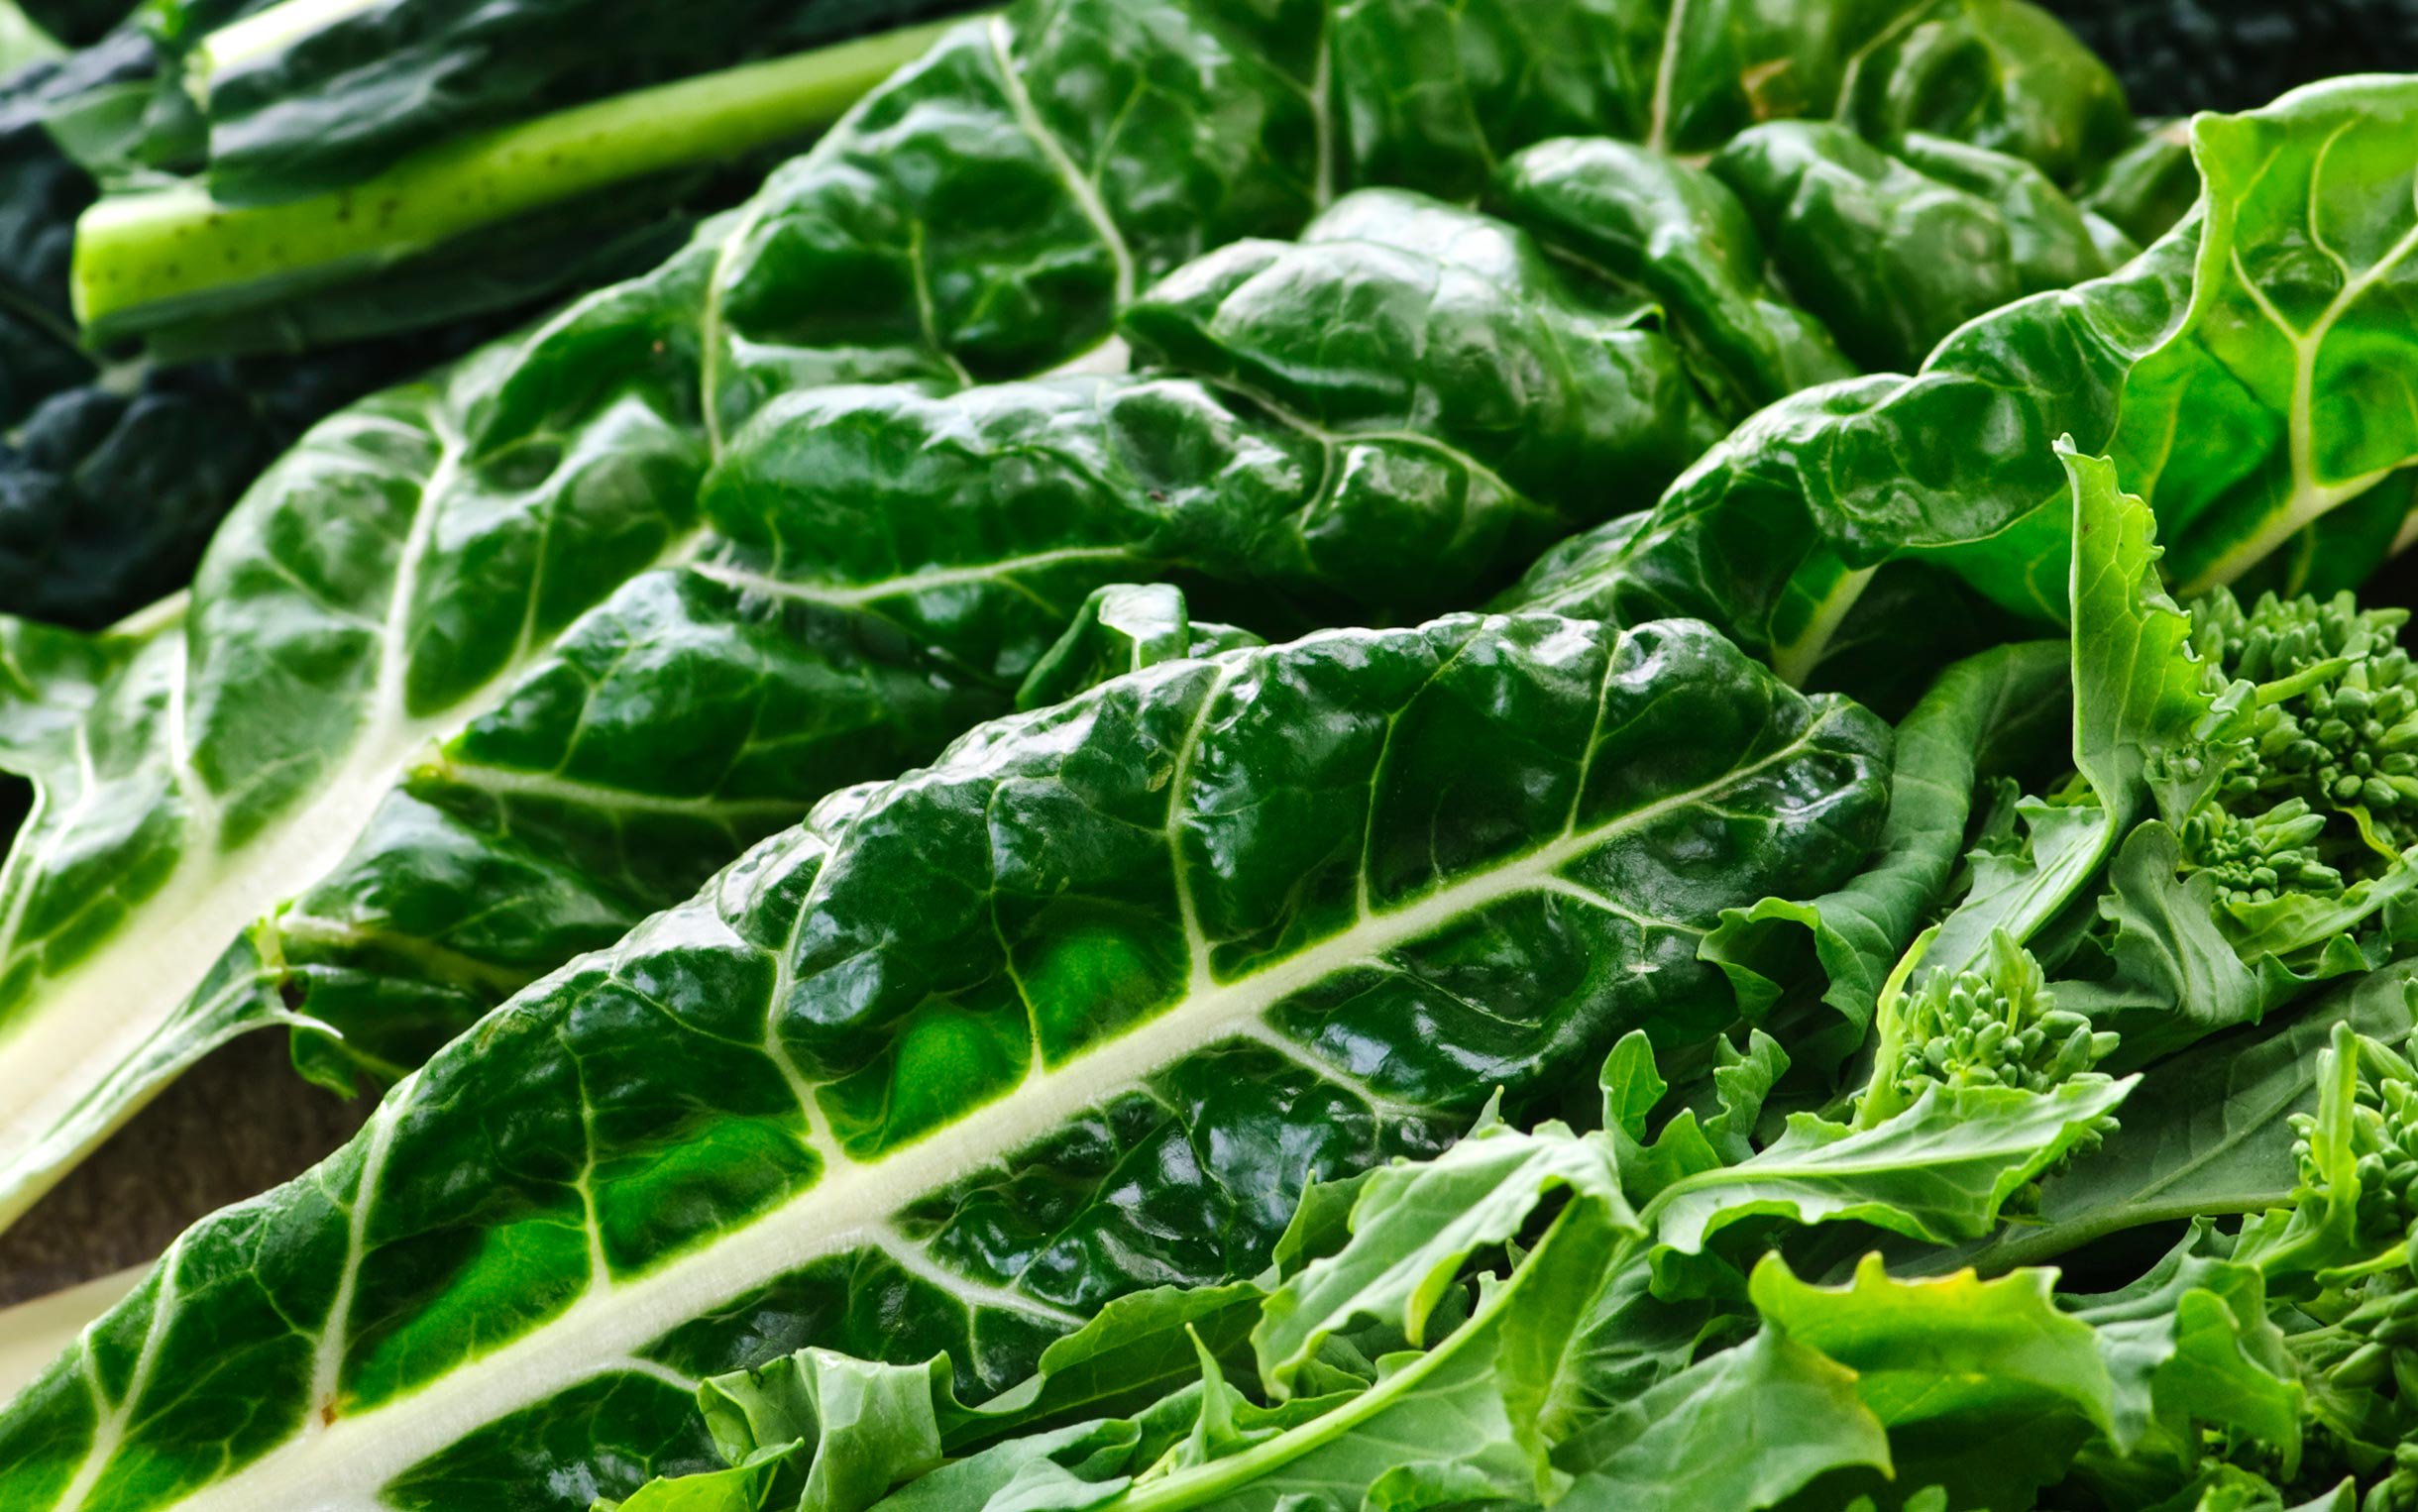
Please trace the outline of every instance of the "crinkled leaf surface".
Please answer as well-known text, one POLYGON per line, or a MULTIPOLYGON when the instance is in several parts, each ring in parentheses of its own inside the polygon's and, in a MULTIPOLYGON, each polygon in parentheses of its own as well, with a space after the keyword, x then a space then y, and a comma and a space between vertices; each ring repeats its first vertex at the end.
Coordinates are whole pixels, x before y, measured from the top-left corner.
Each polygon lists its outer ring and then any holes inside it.
MULTIPOLYGON (((1437 1144, 1493 1087, 1536 1088, 1634 1027, 1676 1044, 1719 1031, 1735 1011, 1696 944, 1724 910, 1786 886, 1828 887, 1849 873, 1877 833, 1886 797, 1886 727, 1849 703, 1799 698, 1704 627, 1680 623, 1611 636, 1587 623, 1539 615, 1351 633, 1156 666, 1053 708, 979 728, 930 771, 830 799, 808 826, 764 842, 694 901, 527 990, 395 1088, 358 1140, 302 1180, 190 1231, 147 1284, 0 1421, 6 1507, 255 1507, 308 1494, 322 1505, 473 1508, 569 1504, 711 1461, 691 1420, 691 1382, 814 1343, 904 1363, 946 1351, 969 1386, 1006 1386, 1048 1341, 1120 1291, 1248 1273, 1263 1263, 1305 1181, 1437 1144)), ((1769 1173, 1807 1203, 1824 1152, 1769 1173)))
POLYGON ((1430 4, 1238 7, 1207 0, 1034 0, 958 30, 678 256, 421 384, 385 391, 328 420, 271 471, 221 531, 180 622, 153 626, 90 691, 78 760, 38 767, 44 798, 0 882, 0 1064, 23 1091, 0 1117, 0 1218, 14 1213, 181 1067, 243 1028, 300 1020, 304 1067, 327 1082, 397 1075, 500 998, 668 904, 837 785, 896 772, 995 712, 1104 584, 1164 577, 1195 588, 1200 610, 1270 634, 1319 623, 1411 620, 1467 600, 1543 543, 1653 490, 1719 429, 1721 411, 1630 281, 1562 270, 1504 225, 1405 193, 1336 196, 1372 178, 1458 192, 1537 135, 1619 124, 1672 146, 1649 122, 1743 93, 1784 57, 1811 92, 1767 107, 1823 109, 1850 53, 1896 15, 1826 10, 1774 32, 1758 19, 1636 28, 1628 9, 1515 3, 1453 16, 1430 4), (1119 320, 1142 370, 1012 382, 1098 348, 1119 320), (1450 79, 1487 111, 1434 110, 1429 79, 1450 79))
POLYGON ((1877 378, 1806 392, 1764 411, 1677 486, 1607 558, 1579 544, 1541 566, 1531 591, 1576 611, 1645 618, 1679 611, 1706 616, 1801 674, 1816 667, 1883 563, 1919 558, 1949 571, 1995 601, 2045 622, 2062 618, 2067 531, 2049 443, 2070 434, 2085 452, 2110 451, 2124 479, 2156 508, 2172 575, 2192 591, 2229 582, 2418 456, 2418 433, 2401 352, 2418 228, 2410 187, 2418 162, 2408 122, 2418 107, 2418 84, 2370 76, 2315 85, 2243 117, 2201 117, 2192 128, 2203 188, 2194 214, 2114 274, 2012 303, 1955 331, 1908 378, 1877 378))

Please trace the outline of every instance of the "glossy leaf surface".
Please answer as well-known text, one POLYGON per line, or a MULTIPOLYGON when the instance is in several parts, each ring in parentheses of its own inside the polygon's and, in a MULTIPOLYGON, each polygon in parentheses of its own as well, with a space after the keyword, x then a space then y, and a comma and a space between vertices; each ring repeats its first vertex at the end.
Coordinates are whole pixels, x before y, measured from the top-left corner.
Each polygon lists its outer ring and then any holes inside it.
POLYGON ((1608 637, 1586 623, 1542 616, 1317 635, 1293 645, 1160 665, 1052 708, 978 729, 929 772, 829 799, 806 827, 764 842, 690 904, 531 988, 395 1089, 358 1141, 302 1180, 188 1233, 149 1283, 0 1426, 7 1506, 252 1506, 308 1491, 329 1505, 522 1506, 556 1467, 587 1495, 701 1463, 686 1383, 814 1342, 899 1362, 949 1352, 968 1385, 1007 1385, 1047 1341, 1123 1290, 1247 1273, 1263 1263, 1304 1181, 1438 1144, 1493 1087, 1535 1089, 1633 1028, 1678 1045, 1724 1029, 1735 1010, 1695 947, 1725 907, 1846 876, 1876 833, 1886 798, 1886 729, 1853 705, 1796 697, 1707 630, 1680 623, 1608 637), (182 1363, 220 1360, 209 1392, 182 1363))
MULTIPOLYGON (((1198 0, 1042 5, 963 27, 678 257, 420 384, 375 396, 323 425, 272 470, 221 533, 180 624, 155 628, 89 702, 86 743, 124 812, 86 812, 79 773, 58 767, 1 890, 10 901, 0 952, 0 1059, 37 1088, 0 1128, 9 1214, 184 1064, 244 1027, 301 1020, 304 1068, 329 1083, 395 1076, 501 997, 671 902, 836 785, 894 773, 1011 701, 1097 587, 1162 578, 1188 589, 1201 614, 1283 635, 1317 623, 1408 621, 1472 600, 1543 544, 1660 486, 1722 428, 1734 397, 1700 390, 1692 320, 1661 324, 1633 281, 1565 269, 1507 225, 1399 190, 1334 195, 1345 138, 1353 176, 1388 171, 1373 116, 1336 106, 1397 87, 1400 53, 1347 40, 1434 19, 1424 8, 1236 12, 1198 0), (1138 371, 1022 379, 1074 358, 1110 370, 1138 371)), ((1442 158, 1399 161, 1412 183, 1458 183, 1442 158)), ((1567 126, 1561 105, 1505 118, 1524 132, 1567 126)))
POLYGON ((2311 87, 2244 117, 2204 117, 2193 126, 2204 182, 2197 211, 2134 262, 2106 277, 2012 303, 1962 328, 1928 355, 1917 376, 1815 388, 1758 414, 1604 552, 1578 543, 1540 568, 1533 593, 1616 616, 1691 612, 1713 619, 1802 678, 1816 669, 1883 564, 1918 559, 1950 572, 1999 604, 2048 623, 2063 617, 2061 584, 2068 549, 2050 444, 2061 434, 2115 458, 2121 478, 2156 508, 2170 574, 2191 593, 2232 580, 2369 491, 2418 453, 2394 346, 2412 273, 2411 135, 2399 127, 2418 102, 2408 81, 2370 77, 2311 87))

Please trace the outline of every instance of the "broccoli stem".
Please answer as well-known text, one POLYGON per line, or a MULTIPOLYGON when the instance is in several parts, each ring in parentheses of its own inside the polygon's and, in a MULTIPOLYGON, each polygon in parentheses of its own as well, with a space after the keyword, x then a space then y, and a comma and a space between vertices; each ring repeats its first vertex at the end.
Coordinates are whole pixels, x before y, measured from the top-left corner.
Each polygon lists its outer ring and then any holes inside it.
POLYGON ((924 52, 953 21, 908 28, 682 80, 439 144, 355 186, 286 203, 237 207, 218 204, 198 181, 105 197, 85 212, 78 225, 71 288, 74 312, 92 340, 104 340, 223 305, 228 290, 264 284, 282 289, 323 285, 420 254, 481 228, 632 179, 750 152, 828 125, 862 94, 924 52))

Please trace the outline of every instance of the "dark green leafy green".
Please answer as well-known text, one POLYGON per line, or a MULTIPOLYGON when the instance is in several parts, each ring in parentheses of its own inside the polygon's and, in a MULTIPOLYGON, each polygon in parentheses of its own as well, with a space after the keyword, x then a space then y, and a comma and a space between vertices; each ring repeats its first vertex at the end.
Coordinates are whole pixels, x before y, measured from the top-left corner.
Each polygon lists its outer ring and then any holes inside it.
MULTIPOLYGON (((1996 1395, 2055 1395, 2104 1425, 2114 1393, 2089 1326, 2048 1312, 2045 1275, 2025 1282, 1921 1284, 1905 1295, 1875 1271, 1844 1295, 1797 1285, 1768 1258, 1750 1287, 1764 1332, 1609 1412, 1578 1407, 1597 1358, 1569 1343, 1592 1298, 1646 1270, 1671 1235, 1672 1189, 1644 1198, 1623 1133, 1579 1134, 1554 1122, 1518 1134, 1489 1114, 1442 1155, 1384 1166, 1338 1189, 1314 1189, 1296 1219, 1283 1271, 1202 1295, 1218 1317, 1239 1292, 1257 1314, 1249 1357, 1229 1366, 1199 1334, 1193 1376, 1128 1415, 991 1443, 1003 1420, 962 1431, 977 1414, 933 1411, 927 1383, 939 1369, 843 1364, 810 1351, 761 1374, 709 1383, 700 1393, 722 1454, 736 1466, 770 1466, 771 1495, 727 1469, 650 1485, 627 1508, 705 1505, 749 1509, 790 1502, 820 1507, 1180 1507, 1454 1506, 1475 1498, 1584 1506, 1764 1507, 1822 1473, 1852 1466, 1892 1467, 1893 1430, 1949 1415, 1941 1387, 1992 1367, 2006 1375, 1996 1395), (809 1373, 868 1410, 813 1447, 777 1393, 809 1373), (1891 1376, 1867 1357, 1878 1340, 1914 1335, 1931 1348, 1891 1376), (1754 1447, 1749 1455, 1701 1453, 1723 1434, 1754 1447)), ((1890 1208, 1926 1138, 1896 1145, 1886 1125, 1831 1178, 1863 1208, 1890 1208)), ((2050 1159, 2080 1126, 2040 1123, 2008 1104, 1971 1111, 1982 1143, 2032 1122, 2036 1143, 1999 1153, 2010 1167, 2050 1159)), ((1653 1076, 1645 1034, 1632 1031, 1613 1062, 1653 1076)), ((1733 1168, 1746 1171, 1770 1157, 1739 1138, 1733 1168)), ((1046 1368, 1008 1399, 1047 1394, 1054 1382, 1046 1368)), ((1760 1202, 1749 1183, 1733 1199, 1744 1216, 1760 1202)), ((1701 1222, 1680 1217, 1681 1243, 1701 1222)))
MULTIPOLYGON (((1453 617, 1414 631, 1331 631, 1285 646, 1161 663, 1050 708, 978 728, 929 771, 828 799, 805 826, 765 841, 691 903, 526 990, 399 1085, 355 1143, 300 1181, 188 1233, 152 1280, 0 1422, 8 1505, 255 1506, 303 1493, 454 1509, 580 1501, 712 1461, 687 1401, 693 1381, 815 1344, 896 1363, 947 1353, 968 1394, 1007 1387, 1048 1343, 1123 1291, 1248 1276, 1265 1263, 1305 1182, 1440 1145, 1494 1086, 1529 1100, 1635 1028, 1668 1045, 1702 1044, 1737 1012, 1696 945, 1724 910, 1791 886, 1829 887, 1859 864, 1886 808, 1886 727, 1849 703, 1797 697, 1708 630, 1684 623, 1608 636, 1584 621, 1453 617), (236 1371, 195 1392, 195 1350, 236 1371)), ((1795 1134, 1779 1153, 1686 1178, 1658 1199, 1692 1243, 1741 1204, 1865 1213, 1852 1153, 1795 1134)), ((1953 1192, 1905 1191, 1921 1233, 1979 1232, 2003 1176, 2037 1149, 1924 1122, 1919 1155, 1960 1162, 1953 1192)), ((2028 1140, 2076 1134, 2115 1094, 2104 1082, 2023 1106, 2028 1140)), ((1395 1294, 1372 1279, 1332 1305, 1395 1294)))
POLYGON ((2418 63, 2418 32, 2405 8, 2354 0, 2050 0, 2048 6, 2118 71, 2137 107, 2174 115, 2253 107, 2296 85, 2342 73, 2406 70, 2418 63))
MULTIPOLYGON (((1575 120, 1560 95, 1508 112, 1485 141, 1397 158, 1372 102, 1398 95, 1425 8, 1239 12, 1200 0, 1028 5, 959 29, 680 255, 432 378, 343 411, 273 468, 222 530, 184 617, 113 646, 86 741, 127 810, 96 817, 72 762, 36 768, 44 796, 5 887, 0 1059, 35 1087, 0 1133, 7 1216, 185 1063, 248 1026, 295 1025, 305 1070, 332 1084, 394 1077, 511 992, 666 906, 838 785, 897 772, 1013 701, 1100 587, 1164 579, 1205 615, 1273 635, 1331 622, 1408 622, 1483 595, 1539 548, 1669 482, 1726 423, 1734 397, 1699 387, 1694 327, 1619 279, 1563 265, 1510 225, 1401 189, 1335 189, 1385 170, 1442 187, 1575 120)), ((1451 64, 1504 97, 1492 41, 1559 46, 1551 17, 1516 6, 1451 64)), ((1842 15, 1838 31, 1764 40, 1824 51, 1862 34, 1842 15)), ((1408 142, 1450 125, 1420 110, 1398 123, 1408 142)))
POLYGON ((2011 303, 1955 331, 1910 378, 1877 378, 1808 391, 1764 410, 1678 485, 1645 519, 1548 556, 1513 602, 1545 601, 1617 619, 1693 612, 1715 621, 1798 679, 1815 678, 1832 641, 1848 636, 1879 570, 1918 563, 1947 573, 2003 607, 2047 622, 2062 619, 2070 532, 2049 443, 2067 433, 2085 453, 2105 451, 2157 512, 2169 573, 2193 594, 2234 581, 2329 518, 2380 499, 2393 513, 2339 540, 2330 573, 2359 574, 2343 549, 2385 550, 2407 495, 2377 486, 2418 454, 2394 341, 2403 330, 2418 219, 2407 192, 2418 88, 2383 77, 2329 82, 2241 117, 2202 117, 2192 128, 2203 186, 2193 215, 2109 276, 2011 303))
POLYGON ((360 183, 410 152, 456 136, 758 58, 798 53, 844 37, 966 8, 941 1, 822 0, 804 5, 738 0, 684 6, 676 14, 628 0, 545 0, 497 6, 443 0, 400 8, 330 6, 304 0, 259 8, 241 25, 214 24, 194 6, 170 0, 159 25, 172 33, 197 34, 189 87, 200 102, 207 133, 207 179, 213 195, 229 205, 279 200, 360 183))
POLYGON ((2162 593, 2147 507, 2118 490, 2107 463, 2069 457, 2075 495, 2073 776, 2016 807, 2017 829, 1973 854, 1969 885, 1928 945, 1921 973, 1963 971, 2000 935, 2034 942, 2078 981, 2060 990, 2061 1002, 2124 1033, 2132 1064, 2155 1058, 2212 1031, 2253 1022, 2321 980, 2368 971, 2398 955, 2409 932, 2403 897, 2418 880, 2405 853, 2402 785, 2418 760, 2402 751, 2404 711, 2418 712, 2418 682, 2397 642, 2401 611, 2362 611, 2348 593, 2329 602, 2264 596, 2248 610, 2223 591, 2183 610, 2162 593))

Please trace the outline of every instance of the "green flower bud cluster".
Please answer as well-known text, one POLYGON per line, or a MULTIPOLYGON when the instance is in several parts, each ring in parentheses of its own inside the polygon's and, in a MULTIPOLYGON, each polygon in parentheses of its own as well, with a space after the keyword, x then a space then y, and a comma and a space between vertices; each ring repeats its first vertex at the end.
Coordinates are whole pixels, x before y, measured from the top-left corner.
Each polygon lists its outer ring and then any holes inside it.
POLYGON ((2251 740, 2257 761, 2240 765, 2225 784, 2230 792, 2300 797, 2318 809, 2364 807, 2379 820, 2391 815, 2407 827, 2418 814, 2418 668, 2397 641, 2409 611, 2396 608, 2362 609, 2349 592, 2322 602, 2307 596, 2286 600, 2265 594, 2246 614, 2230 594, 2220 591, 2194 606, 2195 648, 2229 681, 2247 681, 2262 691, 2251 740))
POLYGON ((2116 1047, 2118 1035, 2095 1031, 2086 1016, 2057 1008, 2038 965, 2030 954, 2003 935, 1995 939, 1988 968, 1932 978, 1904 1005, 1902 1047, 1893 1080, 1901 1097, 1909 1102, 1931 1084, 1949 1088, 2004 1086, 2045 1092, 2092 1068, 2116 1047))
POLYGON ((2363 1302, 2341 1320, 2338 1328, 2360 1342, 2325 1370, 2330 1384, 2343 1389, 2390 1391, 2402 1399, 2418 1401, 2418 1289, 2409 1288, 2403 1275, 2381 1289, 2377 1296, 2363 1302))
POLYGON ((2328 825, 2327 816, 2312 810, 2307 802, 2296 798, 2249 817, 2224 808, 2203 809, 2190 816, 2181 827, 2181 844, 2196 868, 2214 873, 2222 890, 2239 901, 2265 903, 2286 892, 2328 897, 2340 894, 2347 884, 2341 872, 2320 858, 2319 845, 2328 825))
MULTIPOLYGON (((2371 1080, 2363 1075, 2351 1121, 2351 1146, 2359 1188, 2356 1215, 2357 1234, 2363 1242, 2383 1243, 2405 1236, 2418 1216, 2418 1088, 2398 1076, 2371 1080)), ((2316 1188, 2326 1181, 2312 1147, 2316 1118, 2308 1114, 2292 1114, 2290 1122, 2295 1137, 2291 1150, 2302 1187, 2316 1188)))
POLYGON ((2225 1501, 2226 1506, 2333 1506, 2330 1495, 2346 1476, 2353 1481, 2357 1512, 2418 1512, 2418 1444, 2403 1443, 2387 1448, 2347 1440, 2322 1420, 2306 1424, 2296 1466, 2279 1450, 2248 1436, 2216 1447, 2218 1458, 2261 1476, 2273 1486, 2280 1501, 2225 1501))
POLYGON ((2250 695, 2228 739, 2204 754, 2177 757, 2168 776, 2204 776, 2206 760, 2219 764, 2210 805, 2184 824, 2181 839, 2192 866, 2214 872, 2229 898, 2263 903, 2286 891, 2331 896, 2385 864, 2376 844, 2397 851, 2418 840, 2418 668, 2397 641, 2407 610, 2362 608, 2348 592, 2326 600, 2261 595, 2249 610, 2222 589, 2193 605, 2194 648, 2207 664, 2212 689, 2248 688, 2250 695))

